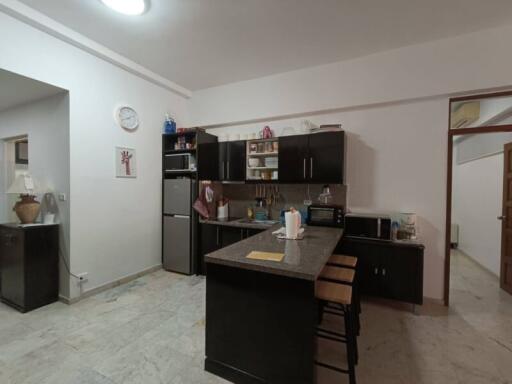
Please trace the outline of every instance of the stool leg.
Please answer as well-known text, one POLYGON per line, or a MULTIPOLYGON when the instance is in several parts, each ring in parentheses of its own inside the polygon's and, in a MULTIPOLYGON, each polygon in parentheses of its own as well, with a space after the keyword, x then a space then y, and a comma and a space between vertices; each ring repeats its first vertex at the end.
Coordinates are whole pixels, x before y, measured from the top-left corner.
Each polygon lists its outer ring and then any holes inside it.
POLYGON ((318 324, 321 324, 323 320, 324 310, 325 303, 323 301, 319 300, 317 306, 318 304, 318 324))
POLYGON ((352 304, 351 308, 352 318, 353 320, 352 325, 354 332, 353 342, 354 350, 355 365, 359 364, 358 363, 358 343, 357 336, 359 336, 358 332, 359 330, 359 316, 357 312, 357 306, 352 304))
POLYGON ((358 337, 360 334, 360 315, 361 311, 360 298, 359 292, 357 284, 354 285, 355 291, 354 297, 355 299, 355 306, 354 310, 356 325, 355 323, 356 329, 356 333, 358 337))
POLYGON ((353 324, 353 319, 352 310, 350 306, 346 306, 345 311, 345 332, 347 340, 346 344, 347 352, 347 357, 349 380, 349 384, 356 384, 355 371, 355 356, 356 352, 354 347, 355 331, 353 324))

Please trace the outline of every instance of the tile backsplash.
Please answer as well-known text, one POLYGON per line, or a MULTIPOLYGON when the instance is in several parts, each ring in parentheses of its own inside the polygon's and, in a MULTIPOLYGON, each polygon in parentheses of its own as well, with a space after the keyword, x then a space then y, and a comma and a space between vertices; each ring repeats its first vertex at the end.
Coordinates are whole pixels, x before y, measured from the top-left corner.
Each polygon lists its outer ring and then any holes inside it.
MULTIPOLYGON (((255 207, 255 199, 258 192, 268 196, 277 189, 278 199, 271 209, 271 219, 278 220, 282 209, 287 209, 293 206, 298 209, 305 209, 304 200, 311 200, 314 205, 319 203, 318 197, 322 190, 323 184, 229 184, 213 183, 214 189, 216 193, 216 200, 223 196, 229 200, 229 213, 232 218, 247 217, 247 207, 255 207)), ((337 184, 329 184, 332 197, 331 203, 339 205, 346 206, 346 186, 337 184)))

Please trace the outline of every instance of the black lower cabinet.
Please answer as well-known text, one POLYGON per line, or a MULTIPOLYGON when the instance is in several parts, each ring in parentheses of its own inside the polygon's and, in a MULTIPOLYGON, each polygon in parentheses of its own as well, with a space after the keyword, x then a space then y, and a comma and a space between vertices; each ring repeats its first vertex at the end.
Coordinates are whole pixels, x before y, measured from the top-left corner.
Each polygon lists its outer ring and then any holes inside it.
POLYGON ((58 257, 59 251, 59 225, 22 227, 15 225, 0 225, 0 233, 1 301, 23 312, 29 311, 51 303, 58 300, 59 284, 59 261, 58 257))
POLYGON ((223 226, 225 227, 220 227, 221 239, 221 248, 223 248, 243 240, 244 236, 243 235, 243 229, 241 228, 235 227, 231 227, 223 226))
POLYGON ((228 246, 264 231, 260 229, 252 229, 219 225, 207 223, 202 223, 200 226, 200 234, 199 269, 198 273, 206 276, 206 266, 204 260, 204 256, 207 254, 228 246))
POLYGON ((362 294, 396 300, 419 305, 423 304, 423 280, 424 246, 419 244, 400 243, 344 237, 335 253, 350 255, 358 257, 358 264, 357 271, 360 290, 362 294))

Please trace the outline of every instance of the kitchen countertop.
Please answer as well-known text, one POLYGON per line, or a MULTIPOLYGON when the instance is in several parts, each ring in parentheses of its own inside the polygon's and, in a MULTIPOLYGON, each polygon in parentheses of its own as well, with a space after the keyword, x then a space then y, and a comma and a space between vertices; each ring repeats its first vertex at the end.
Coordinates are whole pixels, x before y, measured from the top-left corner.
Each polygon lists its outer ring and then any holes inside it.
POLYGON ((266 231, 206 255, 204 260, 208 263, 214 263, 234 267, 313 281, 315 281, 335 249, 343 234, 343 229, 339 228, 319 227, 315 226, 305 227, 303 240, 279 240, 271 232, 277 230, 282 225, 276 224, 266 231), (246 256, 252 251, 273 252, 286 254, 281 262, 247 259, 246 256))
POLYGON ((208 224, 224 226, 240 228, 256 229, 263 230, 269 229, 271 227, 276 224, 268 224, 255 222, 251 223, 244 222, 240 222, 241 218, 230 218, 226 219, 201 219, 198 221, 202 224, 208 224))

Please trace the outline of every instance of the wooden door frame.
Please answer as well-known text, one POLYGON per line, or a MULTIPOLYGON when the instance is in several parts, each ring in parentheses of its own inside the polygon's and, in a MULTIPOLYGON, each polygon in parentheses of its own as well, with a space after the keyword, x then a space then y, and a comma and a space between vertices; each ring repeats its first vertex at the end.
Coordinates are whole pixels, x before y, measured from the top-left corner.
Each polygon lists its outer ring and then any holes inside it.
POLYGON ((501 132, 512 132, 512 125, 485 126, 472 128, 457 128, 451 129, 451 106, 453 102, 466 101, 499 97, 512 96, 512 91, 504 91, 502 92, 489 93, 450 98, 448 108, 449 108, 448 129, 448 146, 447 151, 448 155, 447 162, 447 178, 446 211, 445 255, 444 282, 444 305, 449 307, 450 279, 451 238, 452 202, 453 162, 453 138, 457 136, 472 134, 498 133, 501 132))

